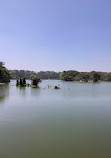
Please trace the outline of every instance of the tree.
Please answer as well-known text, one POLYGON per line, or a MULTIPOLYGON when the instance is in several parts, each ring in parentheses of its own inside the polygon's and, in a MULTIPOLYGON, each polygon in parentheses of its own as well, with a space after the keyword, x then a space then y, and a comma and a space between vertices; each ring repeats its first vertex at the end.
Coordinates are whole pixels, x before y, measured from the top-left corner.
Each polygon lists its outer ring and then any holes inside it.
POLYGON ((3 62, 0 62, 0 82, 2 83, 6 83, 10 82, 11 75, 10 74, 8 69, 6 68, 5 67, 3 62))
POLYGON ((91 71, 90 75, 91 74, 90 78, 94 81, 92 82, 98 82, 96 81, 100 80, 101 77, 100 74, 94 71, 91 71))
POLYGON ((20 84, 20 83, 17 79, 16 81, 16 86, 19 86, 20 84))
POLYGON ((23 85, 26 85, 26 81, 24 77, 23 80, 23 85))
POLYGON ((4 68, 4 64, 5 65, 3 61, 2 63, 0 60, 0 69, 4 68))
POLYGON ((79 81, 88 82, 89 78, 89 73, 87 72, 83 72, 79 73, 78 75, 76 75, 74 79, 76 80, 74 81, 79 81))
POLYGON ((40 82, 40 78, 36 77, 38 76, 32 75, 31 74, 30 78, 32 81, 32 85, 37 87, 39 82, 40 82))
POLYGON ((80 73, 77 71, 69 70, 71 71, 63 71, 60 75, 60 79, 66 81, 74 81, 74 77, 80 73))
POLYGON ((107 73, 105 77, 105 81, 111 81, 111 73, 107 73))
POLYGON ((20 86, 23 86, 23 81, 24 80, 20 79, 20 86))
POLYGON ((60 72, 48 71, 41 71, 37 73, 33 71, 23 70, 10 70, 10 72, 12 76, 13 79, 17 79, 22 78, 30 79, 30 76, 33 75, 39 77, 41 79, 59 79, 60 72))

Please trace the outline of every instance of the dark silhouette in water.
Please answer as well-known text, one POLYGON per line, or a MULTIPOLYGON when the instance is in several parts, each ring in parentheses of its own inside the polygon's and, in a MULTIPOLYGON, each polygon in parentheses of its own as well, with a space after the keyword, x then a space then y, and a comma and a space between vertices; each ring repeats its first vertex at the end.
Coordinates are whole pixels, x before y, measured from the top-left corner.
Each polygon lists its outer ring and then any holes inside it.
POLYGON ((54 86, 54 89, 60 89, 60 87, 56 86, 54 86))
POLYGON ((26 86, 26 82, 25 78, 21 79, 19 80, 21 81, 17 80, 16 81, 16 86, 25 87, 26 86))

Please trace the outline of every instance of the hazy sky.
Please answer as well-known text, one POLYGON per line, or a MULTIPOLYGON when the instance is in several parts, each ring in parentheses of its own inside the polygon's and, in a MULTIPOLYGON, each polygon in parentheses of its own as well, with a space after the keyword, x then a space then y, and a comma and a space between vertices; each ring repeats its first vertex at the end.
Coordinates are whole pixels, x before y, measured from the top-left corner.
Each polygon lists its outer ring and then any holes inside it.
POLYGON ((68 70, 89 71, 93 70, 104 71, 111 71, 111 0, 0 0, 0 60, 5 62, 7 67, 10 69, 25 69, 38 71, 43 70, 50 70, 59 71, 68 70))

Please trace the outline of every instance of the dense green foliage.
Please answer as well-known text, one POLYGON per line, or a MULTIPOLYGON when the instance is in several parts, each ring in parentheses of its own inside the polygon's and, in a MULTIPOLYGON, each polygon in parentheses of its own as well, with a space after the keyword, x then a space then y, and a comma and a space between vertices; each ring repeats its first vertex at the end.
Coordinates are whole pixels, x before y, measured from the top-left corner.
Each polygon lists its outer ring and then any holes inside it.
POLYGON ((39 77, 41 79, 59 79, 59 75, 61 74, 53 71, 48 71, 44 72, 46 71, 41 71, 37 73, 33 71, 23 70, 10 70, 11 75, 13 79, 16 79, 23 78, 23 77, 27 79, 30 79, 30 76, 33 75, 39 77))
POLYGON ((79 74, 79 72, 71 70, 69 71, 63 71, 60 75, 60 79, 66 81, 73 81, 75 76, 79 74))
POLYGON ((32 83, 32 85, 37 86, 39 85, 37 84, 41 81, 40 80, 37 76, 32 75, 31 77, 32 83))
POLYGON ((73 81, 86 82, 90 82, 107 81, 111 81, 111 73, 103 72, 98 72, 94 71, 88 72, 80 72, 72 70, 66 71, 61 72, 63 73, 51 71, 41 71, 37 73, 33 71, 23 70, 10 70, 10 71, 4 67, 4 63, 2 62, 0 62, 0 83, 8 83, 10 80, 10 78, 15 79, 26 78, 23 80, 18 82, 24 83, 22 84, 25 85, 26 83, 25 79, 31 79, 32 81, 32 85, 37 85, 41 78, 42 79, 60 79, 66 81, 73 81))
POLYGON ((35 75, 37 74, 33 71, 23 70, 10 70, 10 72, 13 80, 14 79, 18 79, 23 78, 30 79, 30 77, 32 74, 35 75))
POLYGON ((37 73, 37 76, 42 79, 59 79, 60 73, 61 72, 48 71, 41 71, 37 73))
POLYGON ((74 71, 70 70, 72 71, 63 71, 60 75, 60 79, 66 81, 72 81, 87 82, 91 82, 106 81, 111 81, 111 73, 101 72, 92 71, 90 72, 80 72, 74 71))
POLYGON ((6 83, 10 82, 10 79, 11 77, 8 69, 5 67, 3 62, 0 62, 0 83, 6 83))

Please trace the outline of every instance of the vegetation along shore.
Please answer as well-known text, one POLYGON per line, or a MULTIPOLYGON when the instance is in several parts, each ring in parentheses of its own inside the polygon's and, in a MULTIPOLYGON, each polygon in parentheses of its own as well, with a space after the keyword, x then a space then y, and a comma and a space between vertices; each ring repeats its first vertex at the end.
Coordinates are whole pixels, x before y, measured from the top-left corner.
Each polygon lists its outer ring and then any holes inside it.
POLYGON ((31 79, 32 81, 32 85, 36 87, 41 80, 42 79, 59 79, 63 81, 68 81, 85 82, 92 82, 111 81, 111 72, 99 72, 95 71, 87 72, 80 72, 73 70, 65 71, 61 72, 47 71, 43 71, 37 72, 25 70, 9 70, 3 65, 5 65, 4 62, 0 62, 0 85, 4 85, 2 84, 4 83, 8 84, 6 83, 10 82, 10 79, 15 79, 17 80, 17 84, 19 87, 20 83, 21 85, 23 80, 25 86, 25 79, 31 79), (19 80, 21 81, 18 81, 19 80))

